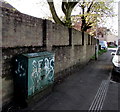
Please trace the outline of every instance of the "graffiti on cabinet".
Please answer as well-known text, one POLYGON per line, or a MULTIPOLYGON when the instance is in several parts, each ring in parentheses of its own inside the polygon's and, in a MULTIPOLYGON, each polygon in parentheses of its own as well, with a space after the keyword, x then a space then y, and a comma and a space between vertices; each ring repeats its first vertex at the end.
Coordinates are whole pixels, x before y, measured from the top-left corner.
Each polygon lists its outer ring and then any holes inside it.
POLYGON ((32 63, 32 71, 31 76, 32 84, 30 90, 31 88, 32 93, 33 93, 37 90, 39 90, 39 88, 43 88, 43 86, 52 82, 53 82, 54 70, 54 57, 50 58, 46 58, 38 60, 33 60, 32 63))

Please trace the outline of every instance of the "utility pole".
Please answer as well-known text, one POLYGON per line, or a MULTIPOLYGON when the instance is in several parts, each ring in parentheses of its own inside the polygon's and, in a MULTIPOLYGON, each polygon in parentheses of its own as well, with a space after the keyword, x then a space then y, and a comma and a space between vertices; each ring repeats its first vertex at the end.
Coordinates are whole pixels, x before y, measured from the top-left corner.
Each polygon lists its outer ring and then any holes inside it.
MULTIPOLYGON (((95 60, 99 59, 98 58, 98 46, 97 35, 98 31, 97 33, 98 27, 97 22, 96 23, 96 39, 95 52, 95 60)), ((97 21, 97 17, 96 16, 96 21, 97 21)), ((96 11, 96 15, 98 14, 96 11)))

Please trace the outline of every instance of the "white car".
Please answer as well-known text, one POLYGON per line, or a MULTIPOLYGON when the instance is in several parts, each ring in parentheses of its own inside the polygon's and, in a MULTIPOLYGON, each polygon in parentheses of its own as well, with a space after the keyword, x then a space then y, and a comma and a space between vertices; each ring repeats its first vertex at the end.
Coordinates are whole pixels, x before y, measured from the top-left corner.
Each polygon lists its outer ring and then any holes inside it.
POLYGON ((118 47, 115 53, 110 53, 115 56, 113 58, 112 60, 113 66, 112 74, 112 78, 118 81, 120 81, 120 47, 118 47))
POLYGON ((100 44, 102 49, 107 49, 107 42, 105 41, 99 41, 99 46, 100 44))

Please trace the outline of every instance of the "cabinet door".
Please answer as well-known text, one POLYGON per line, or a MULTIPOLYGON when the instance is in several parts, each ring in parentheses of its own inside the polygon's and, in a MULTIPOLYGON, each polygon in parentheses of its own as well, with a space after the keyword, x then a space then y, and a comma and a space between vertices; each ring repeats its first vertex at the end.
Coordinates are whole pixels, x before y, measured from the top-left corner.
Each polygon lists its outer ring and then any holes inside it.
POLYGON ((30 58, 28 62, 28 96, 34 95, 35 93, 40 91, 42 87, 41 81, 42 79, 42 72, 41 72, 44 67, 44 59, 41 57, 37 57, 35 58, 30 58))
POLYGON ((44 57, 44 77, 42 81, 42 86, 44 86, 42 87, 47 86, 53 83, 54 79, 54 57, 52 56, 48 56, 50 57, 44 57))
POLYGON ((18 99, 25 98, 27 97, 27 93, 26 95, 27 91, 27 77, 28 65, 26 64, 28 64, 27 60, 28 59, 23 56, 19 56, 15 59, 14 68, 14 84, 15 94, 18 99))
POLYGON ((29 58, 28 65, 28 96, 34 95, 36 93, 42 90, 47 86, 51 84, 53 84, 54 78, 54 57, 50 55, 50 56, 43 57, 29 58))

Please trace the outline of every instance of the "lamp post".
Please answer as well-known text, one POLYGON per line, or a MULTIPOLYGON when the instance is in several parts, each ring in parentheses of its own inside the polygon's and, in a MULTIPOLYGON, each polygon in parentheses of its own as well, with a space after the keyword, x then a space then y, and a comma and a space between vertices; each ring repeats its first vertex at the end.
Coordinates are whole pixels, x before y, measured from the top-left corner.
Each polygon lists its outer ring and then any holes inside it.
MULTIPOLYGON (((97 38, 97 34, 98 26, 96 21, 96 37, 95 50, 95 60, 99 59, 98 58, 98 43, 97 38)), ((97 12, 96 10, 96 14, 97 16, 97 12)), ((97 18, 96 16, 96 20, 97 22, 97 18)))

